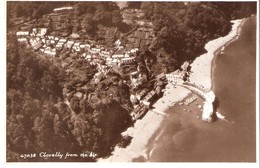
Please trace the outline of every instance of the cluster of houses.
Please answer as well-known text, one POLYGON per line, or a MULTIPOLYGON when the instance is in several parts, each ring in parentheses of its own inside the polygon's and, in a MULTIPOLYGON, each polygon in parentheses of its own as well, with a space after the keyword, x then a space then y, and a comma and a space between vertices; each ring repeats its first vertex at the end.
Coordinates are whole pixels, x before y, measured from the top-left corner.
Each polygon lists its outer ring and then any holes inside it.
MULTIPOLYGON (((26 43, 28 47, 32 47, 35 51, 39 51, 49 56, 54 57, 58 55, 63 50, 78 54, 93 65, 97 65, 98 72, 95 74, 93 79, 96 84, 103 80, 108 72, 115 67, 125 64, 131 64, 135 61, 135 57, 139 47, 140 49, 151 42, 154 36, 151 22, 143 20, 144 12, 138 9, 125 9, 123 12, 123 17, 125 21, 130 20, 134 17, 137 17, 136 23, 141 26, 133 33, 126 37, 127 39, 125 46, 121 46, 121 40, 116 40, 114 50, 105 48, 104 46, 98 45, 94 45, 92 41, 85 42, 67 38, 48 35, 48 28, 34 28, 30 31, 19 31, 16 33, 18 42, 26 43)), ((161 93, 166 80, 171 83, 180 85, 183 84, 186 71, 188 68, 189 64, 185 63, 182 67, 182 69, 169 74, 165 74, 163 73, 156 76, 156 81, 151 88, 145 88, 138 91, 133 94, 131 94, 130 99, 135 108, 131 113, 134 121, 145 114, 161 93)), ((137 67, 137 71, 130 73, 131 87, 136 89, 149 82, 147 75, 141 72, 137 67)), ((54 16, 60 17, 59 13, 73 10, 72 6, 53 9, 56 14, 54 16)), ((78 97, 82 97, 83 95, 77 92, 78 97)))
POLYGON ((137 88, 147 82, 147 75, 143 73, 139 72, 141 71, 136 71, 131 73, 130 72, 130 76, 131 84, 133 88, 137 88))
POLYGON ((180 69, 177 70, 171 73, 166 74, 165 76, 168 82, 173 84, 174 85, 182 85, 184 83, 188 83, 184 81, 186 80, 185 77, 189 71, 190 69, 190 65, 188 61, 187 61, 185 62, 184 62, 180 69))
MULTIPOLYGON (((130 96, 130 100, 135 107, 135 109, 131 112, 132 120, 136 120, 142 117, 149 109, 154 102, 158 99, 162 92, 165 83, 171 83, 174 85, 181 85, 188 82, 185 82, 185 76, 189 71, 190 67, 189 62, 184 62, 180 69, 168 74, 162 73, 157 75, 156 77, 156 81, 154 84, 152 89, 145 88, 136 92, 130 96)), ((137 71, 131 73, 130 76, 131 84, 133 88, 137 88, 142 85, 147 83, 147 77, 138 70, 140 68, 137 68, 137 71)), ((185 102, 185 104, 189 104, 197 98, 197 96, 195 96, 185 102)))
MULTIPOLYGON (((53 57, 57 55, 61 50, 65 49, 72 52, 80 55, 92 64, 97 65, 98 72, 94 75, 94 81, 96 84, 100 82, 104 78, 111 68, 118 65, 131 63, 135 61, 135 55, 139 48, 133 48, 126 51, 124 47, 120 45, 122 41, 118 40, 115 43, 115 47, 116 51, 114 52, 105 48, 102 46, 94 46, 93 44, 85 42, 75 41, 73 39, 63 38, 47 35, 48 30, 45 28, 35 28, 30 31, 18 31, 16 34, 19 42, 23 42, 34 49, 35 51, 39 51, 53 57), (105 61, 105 64, 98 63, 98 60, 102 60, 105 61)), ((137 104, 135 109, 131 114, 134 120, 139 118, 146 113, 151 105, 159 96, 163 87, 163 82, 165 79, 169 82, 176 84, 182 84, 187 69, 189 65, 186 62, 182 68, 182 69, 169 74, 159 74, 153 88, 147 89, 143 89, 131 95, 130 99, 133 104, 137 104)), ((142 73, 138 67, 136 71, 130 74, 131 85, 133 88, 137 88, 142 85, 146 84, 148 81, 146 74, 142 73)))
POLYGON ((174 85, 182 85, 184 83, 184 79, 183 81, 185 74, 185 72, 178 70, 177 70, 173 72, 165 75, 168 82, 173 84, 174 85))
POLYGON ((31 32, 29 31, 18 31, 16 34, 19 42, 25 43, 30 46, 36 51, 40 51, 50 56, 56 56, 61 50, 65 49, 69 50, 74 53, 80 54, 84 58, 92 64, 97 64, 100 60, 104 60, 106 65, 109 66, 127 64, 132 64, 135 60, 135 55, 139 48, 134 48, 127 51, 125 49, 122 45, 121 47, 119 42, 116 43, 117 47, 115 52, 111 50, 107 49, 102 46, 94 46, 93 44, 85 42, 75 41, 73 39, 63 38, 47 35, 47 28, 33 28, 31 32))
MULTIPOLYGON (((149 109, 152 105, 160 96, 165 85, 166 78, 164 73, 163 73, 156 76, 156 81, 152 86, 154 87, 147 87, 140 90, 130 95, 130 100, 135 107, 131 114, 133 120, 136 120, 142 117, 149 109)), ((136 82, 134 81, 137 79, 143 79, 143 80, 143 84, 147 83, 148 81, 142 78, 144 77, 144 75, 140 73, 136 72, 133 72, 130 76, 132 84, 136 82)))
POLYGON ((130 64, 134 62, 135 60, 135 55, 138 50, 138 48, 130 49, 132 50, 127 51, 126 52, 124 48, 118 50, 114 52, 110 50, 106 49, 105 49, 102 47, 91 48, 88 53, 83 53, 82 56, 83 57, 88 61, 92 63, 95 63, 92 61, 96 59, 97 58, 101 58, 99 59, 105 60, 105 64, 108 66, 119 65, 126 64, 130 64))
MULTIPOLYGON (((67 38, 63 38, 46 35, 48 30, 45 28, 35 28, 30 31, 18 31, 17 33, 18 41, 26 44, 31 47, 36 51, 40 51, 50 56, 56 56, 61 50, 66 49, 70 50, 74 53, 80 54, 84 58, 92 64, 100 63, 100 60, 104 60, 106 65, 110 66, 135 63, 135 55, 139 48, 149 44, 152 40, 153 36, 151 28, 145 27, 139 27, 135 33, 128 37, 128 42, 124 47, 120 45, 120 41, 116 42, 115 46, 116 51, 107 49, 101 46, 94 46, 93 44, 84 42, 76 41, 67 38)), ((123 16, 127 16, 132 17, 143 18, 144 14, 143 10, 137 9, 126 9, 122 12, 123 16)), ((68 12, 74 10, 73 7, 62 7, 61 8, 57 8, 53 9, 55 16, 60 13, 68 12)), ((52 20, 55 22, 55 19, 52 20)))
POLYGON ((40 51, 50 56, 56 56, 58 51, 61 49, 61 44, 66 40, 61 38, 61 39, 57 37, 51 36, 46 35, 48 30, 47 28, 33 28, 31 32, 29 31, 18 31, 16 34, 19 42, 25 43, 29 48, 30 46, 36 51, 40 51))

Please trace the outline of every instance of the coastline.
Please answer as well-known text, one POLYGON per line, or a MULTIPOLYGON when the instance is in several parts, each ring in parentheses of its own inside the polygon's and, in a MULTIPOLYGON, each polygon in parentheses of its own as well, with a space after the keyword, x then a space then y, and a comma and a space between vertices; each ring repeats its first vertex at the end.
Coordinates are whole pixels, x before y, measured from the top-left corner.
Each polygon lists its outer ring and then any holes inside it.
MULTIPOLYGON (((239 21, 239 25, 237 25, 236 30, 233 31, 236 31, 236 35, 223 45, 227 46, 233 42, 237 40, 238 40, 239 36, 240 36, 242 27, 245 22, 247 18, 242 18, 244 19, 237 20, 239 21)), ((213 73, 216 65, 215 63, 215 59, 218 58, 215 56, 219 55, 219 54, 221 51, 221 47, 219 47, 219 48, 215 50, 213 60, 212 58, 211 65, 211 73, 210 71, 211 79, 211 90, 214 90, 214 77, 213 73)))
POLYGON ((244 19, 238 19, 240 20, 236 20, 230 21, 233 23, 232 28, 228 35, 213 40, 206 43, 205 48, 207 52, 207 53, 201 55, 195 59, 191 65, 190 64, 191 68, 192 73, 191 73, 189 78, 191 83, 194 83, 199 86, 203 86, 206 89, 212 89, 212 70, 214 67, 212 64, 215 57, 220 51, 223 46, 227 46, 228 45, 232 42, 237 39, 237 35, 241 34, 240 33, 240 28, 242 24, 244 21, 244 19))
POLYGON ((166 114, 163 113, 171 106, 174 106, 175 103, 187 97, 190 91, 182 87, 178 86, 174 87, 170 82, 166 87, 163 97, 160 99, 153 105, 154 109, 148 111, 146 115, 140 120, 137 120, 133 127, 128 128, 122 135, 129 135, 133 138, 130 144, 125 148, 121 148, 116 146, 110 157, 98 160, 98 162, 131 162, 135 158, 143 157, 147 159, 147 145, 149 141, 161 126, 166 114))
MULTIPOLYGON (((149 141, 161 126, 166 114, 164 113, 169 107, 174 106, 175 103, 182 100, 187 97, 190 91, 182 87, 178 86, 174 87, 172 84, 168 83, 166 86, 165 92, 162 98, 160 99, 153 105, 156 110, 160 113, 154 112, 154 109, 147 112, 147 113, 141 120, 137 120, 133 127, 128 128, 122 135, 128 135, 133 137, 131 143, 125 148, 114 147, 115 149, 110 157, 103 159, 99 159, 98 162, 131 162, 133 159, 141 157, 147 158, 148 153, 147 149, 147 145, 149 141)), ((196 58, 190 66, 193 73, 190 74, 190 82, 203 87, 206 89, 212 89, 212 83, 213 79, 212 74, 213 64, 215 56, 220 51, 222 47, 228 45, 235 40, 240 33, 240 28, 244 20, 244 19, 237 20, 231 21, 233 23, 232 28, 229 34, 223 37, 218 38, 208 42, 205 46, 207 53, 203 54, 196 58)), ((160 132, 158 136, 160 136, 160 132)))

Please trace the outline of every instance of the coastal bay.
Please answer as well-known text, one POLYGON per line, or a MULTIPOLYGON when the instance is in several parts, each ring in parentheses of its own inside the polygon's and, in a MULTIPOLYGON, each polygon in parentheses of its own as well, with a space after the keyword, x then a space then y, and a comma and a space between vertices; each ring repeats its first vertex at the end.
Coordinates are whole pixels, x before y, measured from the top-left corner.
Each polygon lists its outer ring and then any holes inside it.
MULTIPOLYGON (((133 136, 132 142, 125 148, 116 147, 111 157, 99 160, 100 161, 121 161, 125 162, 136 161, 205 161, 234 161, 237 159, 242 159, 231 155, 228 157, 222 154, 228 151, 227 150, 225 144, 228 139, 228 134, 222 133, 229 128, 234 127, 234 124, 220 120, 210 124, 203 121, 200 118, 202 110, 197 106, 203 103, 203 99, 198 97, 196 101, 190 104, 185 110, 183 106, 175 103, 194 95, 188 90, 179 86, 175 88, 169 84, 166 87, 165 95, 160 99, 157 102, 154 106, 164 112, 166 116, 160 115, 149 111, 146 116, 135 124, 134 128, 129 128, 124 134, 133 136)), ((215 67, 213 61, 215 62, 214 57, 219 55, 221 47, 228 43, 231 44, 237 39, 237 36, 240 32, 240 27, 244 21, 242 20, 233 21, 232 31, 227 36, 216 39, 206 44, 205 49, 209 52, 199 57, 191 64, 193 73, 191 74, 190 81, 207 89, 215 88, 215 78, 211 75, 216 75, 211 71, 212 65, 215 70, 215 67)), ((223 110, 219 109, 222 115, 223 110)), ((217 99, 219 94, 217 90, 217 99)))
MULTIPOLYGON (((213 79, 212 86, 217 98, 217 110, 226 117, 227 121, 218 120, 210 124, 204 122, 187 113, 183 112, 184 107, 178 106, 171 107, 168 111, 170 117, 165 120, 164 127, 169 128, 163 132, 157 140, 156 148, 151 148, 153 151, 149 161, 155 161, 196 162, 215 161, 228 162, 237 161, 251 162, 255 161, 255 74, 255 55, 255 17, 245 19, 242 27, 241 34, 238 39, 225 47, 224 53, 216 52, 216 57, 213 61, 214 68, 212 72, 213 79)), ((207 87, 211 87, 209 81, 207 87)))

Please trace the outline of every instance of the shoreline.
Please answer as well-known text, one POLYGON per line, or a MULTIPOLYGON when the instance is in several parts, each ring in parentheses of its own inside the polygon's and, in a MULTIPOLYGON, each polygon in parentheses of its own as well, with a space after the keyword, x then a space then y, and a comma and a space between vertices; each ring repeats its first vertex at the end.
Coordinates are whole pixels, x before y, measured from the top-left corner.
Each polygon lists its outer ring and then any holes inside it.
MULTIPOLYGON (((239 36, 240 36, 242 27, 245 22, 248 19, 246 18, 242 18, 244 19, 239 19, 241 20, 239 24, 236 29, 236 36, 233 36, 233 38, 229 40, 226 44, 224 44, 226 47, 237 40, 238 40, 239 36), (236 37, 237 35, 237 39, 236 37)), ((219 48, 214 52, 214 57, 211 63, 211 73, 210 71, 211 77, 211 90, 214 90, 214 77, 213 73, 216 66, 215 61, 215 60, 221 51, 221 49, 223 46, 219 48)))
POLYGON ((194 60, 191 65, 190 64, 191 68, 192 73, 191 73, 189 78, 191 83, 193 83, 199 86, 202 86, 207 89, 212 89, 212 80, 213 82, 212 75, 212 69, 214 68, 213 61, 218 52, 222 49, 223 45, 225 47, 235 40, 236 40, 237 35, 238 37, 240 33, 239 29, 244 20, 245 19, 241 19, 237 20, 232 20, 231 22, 233 23, 232 28, 228 35, 212 40, 205 44, 205 48, 207 52, 201 55, 194 60))
POLYGON ((189 95, 190 91, 180 86, 174 87, 172 84, 168 83, 165 88, 164 96, 160 99, 153 105, 154 109, 148 111, 145 116, 141 119, 136 121, 133 127, 129 127, 126 131, 121 134, 126 135, 133 137, 131 143, 125 148, 121 148, 116 146, 110 157, 98 159, 98 162, 131 162, 133 159, 141 157, 148 158, 147 143, 148 145, 149 141, 154 135, 161 126, 166 114, 167 113, 163 113, 177 102, 183 99, 189 95))
MULTIPOLYGON (((188 96, 191 91, 180 86, 174 87, 172 84, 168 83, 165 88, 165 92, 162 98, 157 101, 153 106, 156 110, 149 110, 145 116, 141 120, 137 120, 133 127, 128 128, 122 135, 128 135, 133 137, 131 143, 125 148, 120 148, 116 146, 110 157, 98 159, 98 162, 131 162, 133 159, 142 157, 148 159, 148 152, 150 153, 147 148, 147 145, 150 139, 151 139, 161 126, 166 114, 165 111, 175 104, 177 102, 181 101, 188 96), (160 112, 158 113, 154 111, 160 112)), ((232 28, 228 35, 212 40, 205 44, 205 48, 207 51, 207 53, 201 55, 194 60, 191 65, 191 71, 193 71, 190 76, 190 82, 203 87, 206 89, 212 89, 213 84, 213 80, 212 71, 214 67, 214 60, 215 56, 219 53, 222 47, 228 45, 235 40, 237 36, 239 36, 241 30, 240 29, 245 19, 230 21, 233 23, 232 28)), ((156 138, 159 138, 159 134, 156 138)))

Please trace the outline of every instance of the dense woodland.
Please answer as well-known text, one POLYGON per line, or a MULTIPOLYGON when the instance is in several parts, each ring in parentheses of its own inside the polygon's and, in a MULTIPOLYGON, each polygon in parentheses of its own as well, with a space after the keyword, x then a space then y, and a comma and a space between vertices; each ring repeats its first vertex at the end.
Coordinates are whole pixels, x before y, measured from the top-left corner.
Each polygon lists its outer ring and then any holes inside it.
POLYGON ((208 41, 218 37, 226 35, 230 31, 231 27, 230 20, 247 17, 256 12, 256 8, 254 3, 240 3, 220 2, 216 3, 204 2, 186 3, 188 4, 166 2, 162 3, 156 2, 144 2, 133 5, 138 6, 146 13, 146 17, 152 21, 156 37, 150 46, 154 53, 156 60, 153 68, 155 72, 162 72, 160 71, 171 72, 177 68, 185 61, 191 61, 204 52, 204 46, 208 41))
MULTIPOLYGON (((29 153, 45 151, 48 152, 53 152, 57 151, 64 152, 78 153, 86 151, 92 151, 97 153, 101 156, 106 155, 111 151, 110 147, 115 143, 114 141, 120 138, 119 133, 131 123, 130 116, 126 109, 122 108, 120 104, 124 104, 119 100, 124 99, 125 91, 120 86, 114 90, 124 92, 108 102, 96 101, 98 102, 89 102, 86 100, 79 100, 76 96, 70 99, 71 110, 65 102, 62 91, 65 86, 68 87, 72 84, 76 84, 83 81, 78 81, 71 76, 66 75, 63 68, 59 65, 48 59, 37 56, 34 52, 28 50, 25 46, 21 46, 16 43, 12 43, 10 38, 16 37, 9 37, 9 43, 7 47, 7 101, 7 160, 11 161, 22 160, 17 157, 17 153, 29 153)), ((89 64, 85 64, 85 68, 86 76, 93 75, 94 71, 90 69, 89 64)), ((90 84, 88 89, 96 90, 90 84)), ((40 158, 37 161, 45 161, 40 158)), ((85 80, 84 82, 90 82, 85 80)))
MULTIPOLYGON (((27 3, 22 2, 8 3, 7 6, 8 12, 7 10, 7 15, 11 17, 12 16, 16 16, 23 17, 29 19, 36 19, 39 21, 44 15, 52 13, 55 8, 66 6, 71 6, 75 9, 74 16, 78 21, 83 21, 83 26, 78 25, 78 24, 70 26, 74 28, 78 31, 82 29, 86 30, 86 32, 90 34, 94 34, 97 30, 97 25, 100 24, 105 26, 110 27, 114 26, 122 29, 126 27, 124 23, 122 23, 122 19, 119 7, 113 2, 104 2, 100 3, 96 2, 62 2, 56 1, 58 2, 25 2, 27 3)), ((15 24, 9 21, 7 25, 11 27, 15 24)))
MULTIPOLYGON (((111 80, 94 85, 91 81, 96 72, 94 67, 85 61, 74 61, 75 70, 79 69, 84 72, 83 79, 74 74, 68 75, 57 59, 52 59, 39 55, 18 43, 14 35, 8 35, 7 40, 7 161, 53 161, 40 158, 24 160, 18 156, 22 153, 38 153, 43 151, 51 153, 59 151, 64 152, 78 153, 86 151, 93 151, 100 157, 109 155, 118 141, 122 138, 120 133, 132 124, 129 113, 132 108, 129 100, 130 94, 129 87, 123 83, 123 77, 120 70, 107 74, 111 80), (96 101, 90 101, 76 97, 69 98, 70 106, 66 101, 64 95, 64 89, 70 92, 77 89, 76 85, 86 86, 84 91, 87 95, 92 94, 96 95, 96 101), (108 96, 113 92, 113 97, 108 96)), ((231 25, 230 20, 249 16, 256 13, 256 3, 238 3, 220 2, 216 3, 202 2, 189 3, 185 5, 177 2, 128 2, 129 8, 141 8, 145 13, 145 18, 152 21, 156 37, 148 47, 140 52, 137 57, 138 64, 145 73, 157 74, 161 72, 169 72, 177 69, 185 61, 192 61, 197 56, 204 52, 204 44, 212 39, 225 35, 230 31, 231 25)), ((54 8, 69 5, 73 5, 76 9, 75 14, 85 22, 84 26, 77 29, 85 29, 86 33, 93 34, 96 30, 96 26, 100 24, 106 27, 119 27, 123 33, 126 27, 122 21, 119 8, 112 2, 29 2, 7 3, 9 18, 15 16, 36 18, 40 19, 42 15, 52 12, 54 8)), ((95 161, 90 158, 73 158, 74 159, 65 161, 95 161)), ((15 25, 8 21, 9 28, 15 25)))

